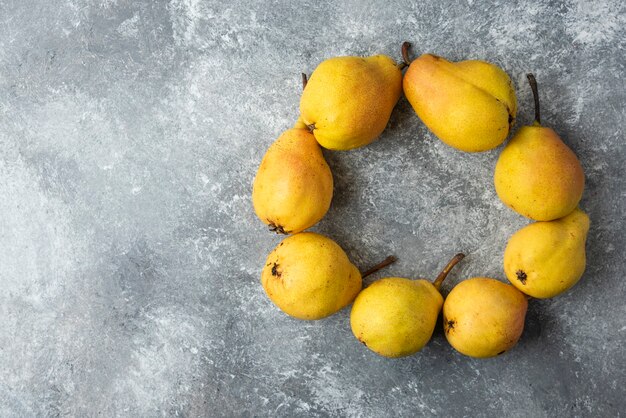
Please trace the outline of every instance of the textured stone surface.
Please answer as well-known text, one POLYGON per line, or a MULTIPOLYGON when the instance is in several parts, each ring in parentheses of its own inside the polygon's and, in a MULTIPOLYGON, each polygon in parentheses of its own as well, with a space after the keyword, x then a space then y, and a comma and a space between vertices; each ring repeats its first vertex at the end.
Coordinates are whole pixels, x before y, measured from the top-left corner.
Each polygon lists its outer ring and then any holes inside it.
MULTIPOLYGON (((311 3, 178 0, 0 0, 0 416, 318 415, 573 416, 615 416, 624 412, 626 312, 624 270, 626 185, 624 133, 626 9, 620 0, 532 2, 418 2, 412 1, 311 3), (588 183, 581 206, 591 215, 587 271, 580 285, 554 300, 532 301, 523 338, 513 351, 493 360, 473 360, 455 353, 438 329, 431 343, 418 355, 398 360, 383 359, 366 350, 350 333, 348 309, 324 321, 302 322, 288 318, 268 301, 259 283, 260 268, 268 252, 279 242, 255 217, 250 203, 251 181, 268 144, 297 119, 301 71, 311 72, 322 59, 337 55, 386 53, 398 58, 402 40, 413 41, 416 53, 427 50, 453 59, 482 58, 502 65, 516 81, 520 104, 518 126, 532 120, 532 99, 523 74, 534 71, 540 83, 544 124, 556 129, 581 158, 588 183)), ((360 267, 393 253, 401 259, 386 273, 410 277, 433 276, 449 256, 462 249, 469 255, 444 287, 476 274, 504 278, 501 259, 507 237, 527 222, 503 206, 495 195, 491 176, 499 150, 476 155, 456 152, 431 136, 402 98, 381 140, 360 150, 326 154, 335 176, 335 196, 330 213, 315 229, 336 239, 360 267)))

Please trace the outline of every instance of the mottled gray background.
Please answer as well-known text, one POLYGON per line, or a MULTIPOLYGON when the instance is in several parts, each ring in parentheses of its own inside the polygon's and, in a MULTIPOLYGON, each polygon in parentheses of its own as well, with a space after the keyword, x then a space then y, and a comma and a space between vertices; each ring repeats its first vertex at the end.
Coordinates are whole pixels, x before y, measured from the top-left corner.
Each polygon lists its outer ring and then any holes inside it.
MULTIPOLYGON (((622 0, 484 3, 447 1, 426 5, 416 1, 311 3, 179 0, 0 0, 0 416, 194 416, 198 415, 365 416, 435 415, 456 416, 618 416, 626 410, 624 391, 626 384, 625 224, 625 7, 622 0), (591 216, 587 271, 579 286, 554 300, 531 301, 524 336, 516 348, 500 358, 473 361, 454 352, 439 330, 424 351, 407 359, 387 360, 368 351, 350 334, 348 309, 323 321, 303 322, 286 317, 267 300, 258 279, 266 254, 280 241, 256 219, 250 203, 251 181, 267 146, 297 119, 301 71, 311 72, 322 59, 337 55, 386 53, 399 59, 399 44, 406 39, 415 43, 414 53, 433 52, 453 59, 482 58, 505 67, 517 84, 520 106, 518 125, 532 121, 531 95, 523 74, 534 71, 540 83, 544 123, 555 128, 581 158, 588 179, 582 206, 591 216)), ((456 152, 431 136, 402 98, 381 140, 367 147, 346 153, 326 153, 336 180, 334 203, 326 218, 313 229, 335 238, 361 268, 391 253, 401 258, 386 274, 432 278, 450 256, 461 249, 469 255, 444 287, 476 274, 504 278, 501 259, 507 237, 528 222, 500 204, 491 181, 498 150, 477 155, 456 152)))

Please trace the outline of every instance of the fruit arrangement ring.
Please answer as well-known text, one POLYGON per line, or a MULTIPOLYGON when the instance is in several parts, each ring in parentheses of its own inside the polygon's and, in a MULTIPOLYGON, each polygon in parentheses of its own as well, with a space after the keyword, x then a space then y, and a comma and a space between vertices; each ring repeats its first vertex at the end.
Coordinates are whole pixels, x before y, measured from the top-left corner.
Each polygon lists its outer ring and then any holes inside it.
POLYGON ((417 353, 430 340, 442 309, 445 337, 454 348, 465 355, 482 358, 500 355, 513 347, 522 335, 529 298, 552 298, 572 287, 581 277, 585 268, 585 242, 590 219, 578 206, 584 187, 584 174, 578 158, 553 130, 541 125, 537 83, 532 73, 527 76, 534 96, 535 118, 533 125, 520 128, 502 150, 495 169, 494 182, 498 196, 509 208, 534 221, 511 236, 504 252, 503 268, 511 285, 489 277, 472 277, 455 286, 445 300, 438 289, 447 274, 465 255, 455 255, 434 281, 394 277, 382 278, 362 290, 362 278, 396 261, 392 256, 362 274, 350 261, 342 248, 331 239, 320 234, 303 231, 317 223, 329 209, 333 192, 333 177, 319 146, 334 150, 347 150, 370 144, 385 129, 393 109, 403 92, 420 119, 443 142, 461 151, 478 152, 492 149, 503 143, 512 129, 517 111, 517 101, 513 84, 507 73, 493 64, 478 60, 452 62, 433 54, 425 54, 410 62, 408 55, 410 43, 402 44, 403 62, 398 64, 386 55, 363 57, 345 56, 328 59, 319 64, 308 81, 304 74, 299 118, 294 127, 284 132, 270 147, 264 156, 254 180, 252 198, 256 214, 272 231, 289 235, 268 256, 261 275, 263 288, 273 303, 288 315, 305 320, 314 320, 326 317, 353 303, 350 319, 352 332, 367 348, 385 357, 401 357, 417 353))

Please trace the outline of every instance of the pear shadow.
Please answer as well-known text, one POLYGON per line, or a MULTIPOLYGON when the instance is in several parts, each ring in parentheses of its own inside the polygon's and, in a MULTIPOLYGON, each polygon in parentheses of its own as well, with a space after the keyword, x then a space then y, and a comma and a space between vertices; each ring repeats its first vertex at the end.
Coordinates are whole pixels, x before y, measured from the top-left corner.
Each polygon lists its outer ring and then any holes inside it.
POLYGON ((441 342, 446 342, 446 339, 443 324, 443 314, 444 313, 440 312, 437 318, 437 319, 433 333, 431 339, 433 340, 435 339, 443 341, 441 342))
POLYGON ((406 149, 416 147, 417 143, 424 147, 423 141, 417 141, 417 138, 424 135, 428 130, 419 118, 404 95, 402 94, 392 113, 386 129, 383 133, 383 136, 390 136, 384 143, 389 149, 389 151, 395 151, 398 149, 406 149))
POLYGON ((350 153, 356 151, 335 151, 323 149, 323 153, 333 175, 333 197, 329 211, 326 216, 331 215, 333 211, 344 208, 349 207, 352 200, 359 195, 359 189, 355 187, 356 183, 353 180, 353 176, 350 164, 350 153))
MULTIPOLYGON (((623 264, 619 250, 613 250, 623 246, 623 237, 620 228, 616 228, 615 220, 623 220, 623 212, 620 200, 615 198, 615 188, 620 189, 619 184, 611 183, 611 179, 606 177, 606 171, 611 169, 609 164, 600 171, 585 173, 585 189, 579 206, 590 218, 590 227, 586 239, 586 266, 585 271, 577 284, 567 291, 574 297, 580 298, 591 295, 601 298, 606 297, 606 287, 602 287, 594 278, 610 279, 612 275, 611 266, 623 264)), ((584 156, 581 160, 584 166, 585 160, 584 156)), ((622 163, 617 161, 616 166, 622 163)), ((581 153, 586 154, 585 149, 581 153)))
POLYGON ((389 120, 385 129, 377 140, 365 147, 370 154, 370 158, 380 160, 398 158, 398 156, 409 161, 414 161, 418 155, 423 154, 428 151, 429 140, 432 134, 417 115, 403 93, 391 113, 389 120))
POLYGON ((322 219, 313 229, 317 232, 330 237, 346 250, 349 242, 351 242, 350 235, 346 226, 346 212, 350 212, 360 194, 360 187, 357 182, 352 180, 353 176, 347 153, 352 151, 335 151, 323 149, 324 156, 331 170, 333 177, 333 195, 330 208, 326 214, 322 219))
POLYGON ((551 302, 544 300, 531 298, 528 302, 528 309, 526 315, 525 325, 519 344, 522 345, 533 345, 542 339, 546 325, 552 321, 545 306, 551 302))
POLYGON ((619 215, 619 208, 613 208, 609 206, 610 200, 605 197, 611 193, 608 185, 603 185, 603 179, 595 178, 585 181, 585 189, 584 196, 580 204, 581 209, 589 216, 590 224, 585 245, 586 255, 586 268, 579 282, 569 291, 574 292, 590 286, 593 292, 598 286, 586 278, 605 276, 607 267, 615 263, 620 256, 615 251, 608 251, 610 243, 617 241, 619 247, 620 238, 618 233, 611 228, 611 219, 623 219, 623 214, 619 215))

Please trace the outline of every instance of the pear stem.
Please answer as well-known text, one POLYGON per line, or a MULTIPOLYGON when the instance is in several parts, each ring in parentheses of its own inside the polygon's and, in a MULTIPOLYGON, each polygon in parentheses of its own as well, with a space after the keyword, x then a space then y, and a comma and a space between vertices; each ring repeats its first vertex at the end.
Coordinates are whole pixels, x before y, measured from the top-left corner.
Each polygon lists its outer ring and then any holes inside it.
POLYGON ((384 260, 368 269, 364 272, 361 273, 362 278, 364 278, 380 270, 397 261, 397 257, 396 257, 392 255, 390 256, 389 256, 384 260))
POLYGON ((301 73, 302 79, 302 89, 304 90, 308 82, 308 79, 306 73, 301 73))
POLYGON ((527 76, 533 95, 534 99, 535 113, 535 121, 537 124, 541 124, 540 113, 540 106, 538 92, 538 85, 536 80, 533 74, 529 73, 527 76))
POLYGON ((433 282, 434 287, 438 290, 440 289, 442 283, 449 273, 454 266, 466 256, 462 253, 458 253, 453 257, 439 274, 433 282))
POLYGON ((407 41, 406 41, 402 43, 401 50, 402 57, 404 62, 405 66, 409 66, 411 63, 408 53, 409 48, 411 47, 411 43, 407 41))

